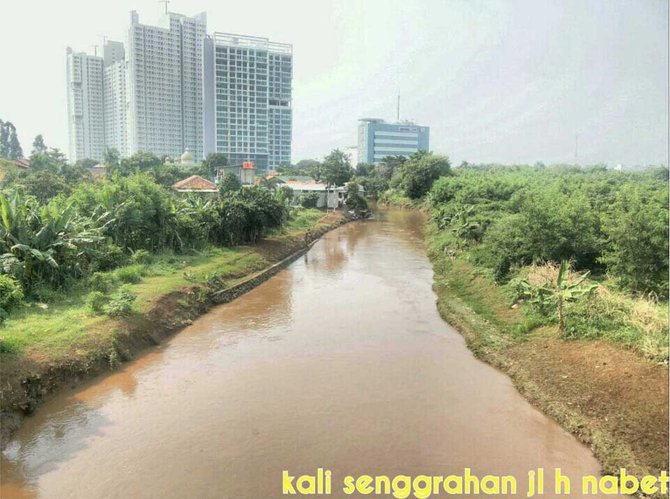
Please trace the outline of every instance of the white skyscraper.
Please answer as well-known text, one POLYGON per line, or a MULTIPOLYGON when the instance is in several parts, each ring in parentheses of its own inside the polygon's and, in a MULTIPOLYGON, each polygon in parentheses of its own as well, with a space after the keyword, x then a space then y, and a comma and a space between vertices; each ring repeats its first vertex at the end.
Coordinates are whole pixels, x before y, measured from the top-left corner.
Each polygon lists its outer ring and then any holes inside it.
POLYGON ((104 117, 103 88, 103 57, 91 56, 81 52, 75 52, 68 46, 66 67, 69 140, 69 157, 72 162, 86 158, 98 160, 103 158, 105 140, 104 117))
POLYGON ((206 13, 191 17, 174 13, 166 13, 159 26, 140 25, 138 13, 133 10, 126 44, 110 41, 104 43, 104 57, 91 56, 68 49, 68 110, 72 160, 88 158, 102 160, 106 148, 116 148, 123 158, 141 151, 177 158, 188 149, 197 161, 210 152, 225 153, 232 165, 251 160, 259 170, 272 169, 291 160, 292 111, 292 45, 269 42, 268 38, 217 33, 210 37, 206 36, 206 13))
POLYGON ((231 164, 240 164, 244 161, 253 161, 258 169, 273 169, 283 163, 289 163, 291 157, 292 110, 291 106, 292 58, 292 45, 271 42, 266 38, 220 33, 216 33, 205 40, 205 100, 207 104, 204 115, 205 131, 205 153, 218 152, 225 154, 231 164))
POLYGON ((126 58, 127 126, 127 153, 132 154, 138 151, 149 151, 155 154, 176 157, 189 148, 195 158, 203 158, 203 66, 203 42, 206 32, 206 13, 191 17, 167 12, 160 26, 150 26, 139 24, 139 15, 133 10, 128 35, 126 58))
POLYGON ((104 44, 104 73, 103 78, 104 100, 104 114, 105 148, 115 148, 122 157, 128 155, 127 132, 127 107, 126 84, 126 66, 124 45, 120 42, 109 41, 104 44))

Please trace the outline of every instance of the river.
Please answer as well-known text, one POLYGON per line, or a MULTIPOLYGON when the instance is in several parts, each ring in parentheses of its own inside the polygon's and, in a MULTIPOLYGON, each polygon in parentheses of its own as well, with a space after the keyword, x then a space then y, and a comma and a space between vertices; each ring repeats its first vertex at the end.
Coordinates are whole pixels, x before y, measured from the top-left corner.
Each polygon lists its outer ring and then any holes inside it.
MULTIPOLYGON (((420 239, 421 215, 415 212, 381 211, 378 220, 352 223, 326 234, 306 255, 264 284, 229 304, 217 307, 171 339, 114 372, 52 398, 26 420, 2 456, 2 497, 77 498, 281 498, 282 470, 294 475, 313 473, 320 467, 333 471, 333 497, 342 497, 340 484, 345 475, 458 475, 468 466, 476 476, 512 474, 519 478, 519 496, 524 496, 527 471, 541 467, 551 471, 558 466, 575 480, 583 474, 598 474, 599 466, 589 450, 532 406, 516 391, 508 377, 473 357, 461 336, 439 318, 432 289, 432 270, 420 239)), ((546 490, 554 489, 549 475, 546 490)))

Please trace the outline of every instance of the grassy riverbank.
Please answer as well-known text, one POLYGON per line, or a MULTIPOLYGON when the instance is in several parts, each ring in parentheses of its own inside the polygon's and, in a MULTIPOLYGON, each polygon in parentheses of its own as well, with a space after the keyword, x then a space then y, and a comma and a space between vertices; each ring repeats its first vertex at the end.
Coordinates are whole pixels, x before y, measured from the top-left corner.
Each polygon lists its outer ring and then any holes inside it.
POLYGON ((303 248, 326 231, 343 223, 344 219, 340 212, 325 214, 318 210, 301 210, 279 229, 255 245, 230 248, 210 248, 188 255, 163 254, 147 256, 142 262, 96 275, 96 285, 106 287, 106 294, 113 296, 121 290, 135 296, 131 311, 122 317, 92 311, 90 301, 91 283, 84 284, 65 295, 54 295, 50 303, 34 303, 15 312, 0 328, 0 372, 3 382, 0 392, 0 410, 3 416, 3 432, 17 424, 16 416, 33 410, 45 396, 67 383, 115 366, 121 361, 130 359, 142 348, 160 341, 163 337, 187 324, 212 305, 231 299, 262 281, 237 289, 239 285, 303 248), (233 290, 228 297, 225 290, 233 290))
MULTIPOLYGON (((440 231, 433 225, 427 232, 429 252, 435 271, 435 289, 438 296, 438 308, 443 318, 459 330, 476 356, 508 373, 520 391, 534 404, 591 447, 601 462, 605 473, 616 473, 621 466, 639 475, 667 470, 668 448, 668 369, 660 359, 667 354, 667 337, 650 348, 651 358, 646 358, 639 346, 644 344, 643 340, 628 343, 620 338, 608 338, 567 340, 560 335, 556 326, 543 324, 524 305, 511 307, 509 290, 495 283, 490 274, 473 265, 466 254, 459 255, 446 251, 440 231)), ((667 304, 653 311, 654 318, 667 329, 667 304)), ((630 332, 630 337, 637 337, 635 332, 630 332)))

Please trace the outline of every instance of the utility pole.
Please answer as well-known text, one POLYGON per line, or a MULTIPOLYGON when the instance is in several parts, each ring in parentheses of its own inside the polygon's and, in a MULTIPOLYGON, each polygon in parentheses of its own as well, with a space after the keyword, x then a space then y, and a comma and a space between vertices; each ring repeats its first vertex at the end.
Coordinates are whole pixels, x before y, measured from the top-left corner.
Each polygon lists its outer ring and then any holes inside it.
POLYGON ((397 122, 400 122, 400 95, 398 95, 397 100, 397 122))

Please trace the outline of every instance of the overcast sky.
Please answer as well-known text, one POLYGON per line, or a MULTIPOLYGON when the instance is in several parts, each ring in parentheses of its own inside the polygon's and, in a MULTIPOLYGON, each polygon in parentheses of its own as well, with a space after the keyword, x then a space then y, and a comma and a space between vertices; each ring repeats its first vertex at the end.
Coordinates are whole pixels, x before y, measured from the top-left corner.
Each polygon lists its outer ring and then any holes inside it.
MULTIPOLYGON (((529 0, 420 0, 247 0, 238 3, 215 0, 172 0, 169 10, 187 14, 207 11, 208 30, 264 36, 276 41, 294 44, 294 87, 293 160, 321 157, 335 147, 345 147, 356 143, 357 119, 364 116, 395 120, 397 94, 401 95, 401 117, 431 127, 430 149, 450 156, 453 162, 573 162, 576 137, 579 133, 579 163, 637 164, 668 163, 668 2, 664 0, 529 0)), ((67 150, 65 47, 92 52, 94 44, 102 45, 102 36, 123 41, 132 8, 139 12, 141 23, 155 24, 164 6, 155 0, 77 0, 5 2, 0 19, 0 118, 16 124, 25 153, 30 151, 33 136, 42 132, 48 145, 67 150)))

